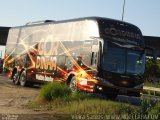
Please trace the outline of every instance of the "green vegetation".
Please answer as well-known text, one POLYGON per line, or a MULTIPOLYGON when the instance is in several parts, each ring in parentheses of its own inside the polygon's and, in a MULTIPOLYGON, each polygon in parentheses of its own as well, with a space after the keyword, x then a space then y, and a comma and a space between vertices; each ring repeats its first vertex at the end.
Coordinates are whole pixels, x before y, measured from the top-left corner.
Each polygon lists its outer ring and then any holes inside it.
POLYGON ((61 107, 61 111, 64 111, 65 113, 72 114, 108 114, 106 113, 111 114, 123 114, 123 113, 127 114, 136 113, 136 110, 137 112, 139 108, 135 106, 130 105, 125 103, 120 103, 107 100, 97 99, 93 99, 94 98, 90 99, 85 99, 81 101, 74 101, 70 102, 62 108, 61 107))
POLYGON ((155 62, 154 63, 153 59, 148 59, 146 62, 145 75, 144 76, 146 80, 151 81, 153 81, 149 78, 160 78, 160 60, 158 60, 155 62))
POLYGON ((84 115, 89 114, 95 114, 122 115, 141 115, 139 114, 146 115, 150 115, 152 114, 157 115, 159 112, 160 114, 160 103, 151 103, 151 101, 149 97, 146 101, 142 96, 142 102, 141 106, 135 106, 128 103, 117 102, 104 99, 99 99, 101 98, 94 97, 89 94, 83 92, 79 92, 71 93, 67 86, 59 83, 50 83, 48 84, 43 86, 38 97, 37 97, 35 101, 28 103, 27 107, 32 109, 39 110, 48 110, 53 111, 58 114, 60 113, 64 115, 65 114, 77 115, 78 114, 84 115))
POLYGON ((155 87, 160 88, 160 82, 159 84, 157 83, 151 82, 147 80, 144 82, 144 86, 153 87, 155 87))
MULTIPOLYGON (((160 60, 158 60, 155 62, 154 63, 153 59, 148 59, 147 58, 145 71, 144 78, 145 79, 144 84, 145 86, 154 87, 160 88, 160 60)), ((144 92, 146 93, 145 90, 144 92)), ((159 96, 159 93, 158 94, 159 96)))
POLYGON ((40 97, 45 100, 50 101, 55 100, 57 98, 64 98, 71 94, 71 90, 69 89, 67 85, 62 84, 58 83, 54 83, 53 85, 53 83, 49 83, 49 84, 43 86, 40 91, 40 97))
POLYGON ((150 115, 159 115, 158 117, 159 117, 158 119, 160 119, 160 116, 159 114, 160 112, 160 103, 159 102, 155 102, 151 101, 151 97, 149 95, 147 99, 144 99, 142 95, 141 109, 141 113, 143 114, 150 115))

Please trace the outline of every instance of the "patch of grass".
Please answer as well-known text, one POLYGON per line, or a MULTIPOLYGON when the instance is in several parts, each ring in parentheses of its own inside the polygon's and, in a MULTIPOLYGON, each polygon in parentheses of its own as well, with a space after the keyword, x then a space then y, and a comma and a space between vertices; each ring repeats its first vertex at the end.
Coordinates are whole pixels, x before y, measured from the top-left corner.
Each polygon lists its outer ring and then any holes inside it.
MULTIPOLYGON (((155 105, 148 110, 148 114, 151 115, 156 115, 160 114, 160 103, 156 103, 155 105)), ((159 118, 160 120, 160 115, 159 118)))
POLYGON ((64 98, 70 95, 71 94, 71 90, 69 89, 67 85, 58 83, 57 82, 55 83, 49 83, 43 86, 42 87, 40 91, 40 92, 39 96, 43 99, 49 101, 56 100, 54 99, 60 98, 64 98))
POLYGON ((110 113, 108 114, 113 114, 118 113, 116 114, 126 113, 128 114, 138 109, 138 107, 126 104, 127 103, 121 103, 110 101, 103 99, 99 99, 94 97, 89 94, 82 92, 79 91, 72 93, 71 92, 68 88, 68 86, 58 83, 50 83, 48 84, 43 86, 40 91, 39 95, 35 101, 28 104, 29 108, 35 109, 50 110, 59 111, 60 113, 69 114, 99 114, 99 113, 103 114, 110 113))
MULTIPOLYGON (((66 100, 64 99, 58 98, 52 101, 46 102, 46 101, 42 103, 43 102, 35 101, 30 103, 28 108, 34 109, 47 110, 53 110, 59 113, 70 114, 128 114, 139 113, 136 111, 140 111, 140 108, 136 106, 127 104, 128 103, 123 103, 111 101, 103 99, 93 98, 87 95, 87 97, 85 98, 77 98, 78 94, 77 96, 75 94, 75 96, 71 98, 66 100)), ((84 93, 83 95, 85 96, 84 93)), ((79 93, 75 93, 77 94, 79 93)), ((82 94, 81 92, 80 94, 82 94)))
POLYGON ((89 114, 100 114, 119 115, 142 115, 159 114, 160 112, 160 104, 156 103, 152 103, 150 99, 146 99, 142 98, 142 102, 141 106, 137 106, 131 105, 127 103, 117 102, 104 99, 95 98, 89 94, 83 92, 79 92, 71 93, 67 86, 57 83, 53 84, 51 83, 42 87, 41 91, 40 89, 40 94, 35 101, 31 102, 28 104, 28 108, 42 110, 47 110, 54 111, 54 113, 70 114, 80 114, 84 115, 89 114))
POLYGON ((59 110, 65 112, 63 113, 72 114, 108 114, 106 113, 111 114, 124 114, 122 113, 128 114, 136 112, 138 109, 138 107, 130 105, 125 103, 121 103, 110 101, 99 99, 93 98, 91 99, 87 99, 80 101, 74 101, 67 104, 68 105, 61 107, 63 108, 58 108, 59 110))
POLYGON ((141 112, 142 114, 153 115, 158 115, 160 112, 160 103, 155 101, 152 101, 150 96, 147 97, 149 98, 144 99, 142 96, 141 100, 142 98, 141 107, 141 112))
POLYGON ((71 101, 79 101, 87 99, 90 99, 94 97, 90 96, 92 95, 84 92, 83 92, 78 91, 73 93, 69 96, 68 95, 68 100, 71 101))

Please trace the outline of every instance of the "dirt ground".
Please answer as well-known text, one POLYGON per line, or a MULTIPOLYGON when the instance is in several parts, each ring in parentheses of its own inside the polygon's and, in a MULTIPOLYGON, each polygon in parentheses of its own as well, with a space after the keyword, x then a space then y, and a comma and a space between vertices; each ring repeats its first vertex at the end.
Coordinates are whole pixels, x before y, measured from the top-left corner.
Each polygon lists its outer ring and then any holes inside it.
POLYGON ((0 120, 37 120, 61 120, 62 117, 61 116, 54 113, 52 112, 54 111, 40 111, 29 109, 28 109, 24 106, 30 101, 34 100, 36 96, 37 96, 40 89, 41 88, 36 87, 30 88, 18 86, 13 85, 12 81, 11 80, 6 78, 1 75, 0 78, 0 120))

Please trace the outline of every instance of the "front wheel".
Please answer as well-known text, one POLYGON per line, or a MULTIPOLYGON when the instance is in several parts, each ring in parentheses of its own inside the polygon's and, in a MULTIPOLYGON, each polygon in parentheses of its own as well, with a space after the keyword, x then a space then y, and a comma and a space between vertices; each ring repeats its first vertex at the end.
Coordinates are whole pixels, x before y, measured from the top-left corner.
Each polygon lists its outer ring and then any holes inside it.
POLYGON ((128 92, 127 95, 129 96, 140 97, 141 96, 140 92, 128 92))
POLYGON ((72 76, 71 82, 70 80, 69 86, 72 92, 76 92, 77 90, 77 83, 75 75, 73 78, 72 76))
POLYGON ((113 100, 117 98, 115 97, 119 96, 115 93, 111 93, 113 94, 106 94, 106 96, 107 98, 113 100))
POLYGON ((108 99, 112 100, 116 99, 117 95, 118 97, 119 90, 112 88, 105 88, 103 92, 103 93, 108 99))

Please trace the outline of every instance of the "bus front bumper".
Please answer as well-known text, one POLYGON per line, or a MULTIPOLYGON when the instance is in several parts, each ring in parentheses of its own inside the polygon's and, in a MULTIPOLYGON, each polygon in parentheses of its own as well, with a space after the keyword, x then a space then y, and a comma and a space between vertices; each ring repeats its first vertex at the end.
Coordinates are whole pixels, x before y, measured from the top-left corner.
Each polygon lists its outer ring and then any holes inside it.
POLYGON ((113 93, 122 94, 129 95, 131 93, 142 93, 143 89, 143 83, 141 84, 131 88, 123 87, 116 86, 112 85, 111 87, 111 85, 103 84, 97 84, 95 87, 95 92, 102 93, 113 93))

